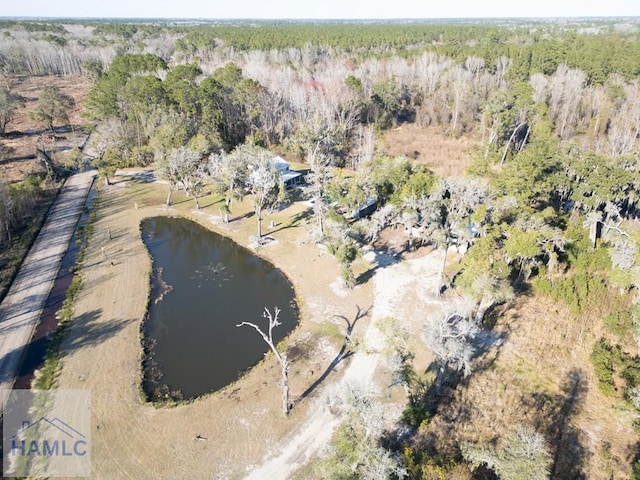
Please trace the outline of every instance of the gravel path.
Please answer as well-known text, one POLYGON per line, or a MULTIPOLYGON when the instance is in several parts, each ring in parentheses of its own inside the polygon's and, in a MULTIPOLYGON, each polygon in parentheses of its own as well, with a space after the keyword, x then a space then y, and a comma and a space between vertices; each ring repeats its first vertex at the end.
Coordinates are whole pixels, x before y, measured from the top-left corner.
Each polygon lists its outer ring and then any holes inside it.
POLYGON ((67 180, 51 209, 46 221, 35 242, 24 261, 7 295, 0 306, 0 390, 11 389, 25 348, 32 336, 37 325, 43 308, 58 272, 61 261, 67 249, 89 190, 95 176, 95 170, 74 175, 67 180))

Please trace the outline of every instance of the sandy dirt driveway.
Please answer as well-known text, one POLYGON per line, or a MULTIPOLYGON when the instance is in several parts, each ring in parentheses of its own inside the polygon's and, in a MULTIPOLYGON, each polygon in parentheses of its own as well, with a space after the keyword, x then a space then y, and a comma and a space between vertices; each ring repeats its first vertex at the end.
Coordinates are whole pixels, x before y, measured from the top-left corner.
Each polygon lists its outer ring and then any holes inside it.
MULTIPOLYGON (((385 365, 385 341, 376 325, 376 321, 393 317, 416 335, 421 323, 420 319, 428 312, 443 311, 451 306, 450 300, 446 302, 434 295, 438 281, 438 271, 441 265, 443 252, 434 251, 426 255, 396 263, 386 255, 370 253, 372 263, 377 266, 374 277, 374 298, 372 318, 363 334, 363 344, 355 353, 339 382, 343 386, 354 384, 372 385, 376 384, 375 371, 385 365)), ((262 465, 251 467, 251 472, 246 476, 246 480, 281 479, 288 479, 299 469, 320 453, 328 444, 335 430, 341 421, 340 416, 332 413, 327 409, 320 410, 312 409, 313 416, 301 426, 298 432, 272 448, 273 456, 266 458, 262 465)))
POLYGON ((6 390, 11 388, 25 348, 29 342, 37 325, 43 308, 59 269, 61 261, 67 249, 89 190, 96 175, 95 170, 71 176, 64 184, 60 193, 49 213, 46 221, 24 262, 7 295, 0 306, 0 390, 6 390))

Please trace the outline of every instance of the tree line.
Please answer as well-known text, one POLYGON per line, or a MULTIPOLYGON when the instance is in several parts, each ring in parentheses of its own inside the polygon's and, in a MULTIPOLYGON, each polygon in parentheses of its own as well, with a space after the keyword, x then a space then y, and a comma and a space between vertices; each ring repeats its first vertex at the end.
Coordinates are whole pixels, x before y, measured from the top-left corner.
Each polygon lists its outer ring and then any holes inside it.
POLYGON ((85 62, 98 62, 105 68, 118 53, 154 53, 169 61, 180 62, 191 61, 195 58, 222 57, 227 61, 235 61, 239 52, 301 50, 308 46, 320 49, 327 54, 344 61, 397 56, 410 59, 427 52, 450 57, 459 63, 469 56, 482 57, 486 65, 493 65, 500 57, 509 57, 517 67, 513 69, 521 80, 534 73, 552 74, 562 63, 584 71, 590 83, 602 85, 613 72, 630 79, 640 72, 638 49, 638 27, 632 20, 625 23, 614 20, 603 21, 583 19, 575 22, 503 21, 432 21, 359 23, 355 22, 285 22, 270 21, 238 22, 202 22, 187 26, 160 21, 150 22, 106 22, 67 20, 58 22, 10 21, 0 22, 4 38, 0 50, 0 68, 7 73, 26 74, 79 74, 85 62))

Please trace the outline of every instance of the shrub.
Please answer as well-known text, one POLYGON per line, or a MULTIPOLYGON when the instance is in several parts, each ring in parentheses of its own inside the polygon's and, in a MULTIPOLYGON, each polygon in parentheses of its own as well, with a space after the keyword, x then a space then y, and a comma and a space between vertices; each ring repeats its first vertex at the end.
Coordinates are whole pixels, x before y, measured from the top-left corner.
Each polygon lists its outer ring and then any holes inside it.
POLYGON ((411 395, 401 417, 401 421, 411 426, 418 427, 425 425, 429 421, 430 417, 429 410, 427 405, 425 399, 415 395, 411 395))
POLYGON ((613 376, 614 372, 613 349, 604 339, 602 339, 594 344, 591 355, 591 359, 600 390, 607 396, 615 396, 615 388, 613 376))
POLYGON ((608 303, 609 293, 605 278, 594 272, 592 273, 579 267, 573 274, 555 281, 552 281, 547 278, 541 277, 536 278, 533 285, 536 292, 550 297, 555 300, 568 306, 574 315, 579 315, 597 308, 607 307, 608 303))
POLYGON ((632 313, 629 311, 624 311, 620 312, 615 312, 611 313, 605 317, 604 322, 609 331, 620 338, 626 337, 633 329, 633 322, 632 313))
POLYGON ((605 395, 612 396, 616 395, 615 378, 617 377, 624 382, 626 393, 640 384, 640 365, 638 357, 633 356, 623 351, 619 345, 612 345, 602 339, 595 343, 591 355, 591 359, 597 379, 599 383, 599 387, 605 395))

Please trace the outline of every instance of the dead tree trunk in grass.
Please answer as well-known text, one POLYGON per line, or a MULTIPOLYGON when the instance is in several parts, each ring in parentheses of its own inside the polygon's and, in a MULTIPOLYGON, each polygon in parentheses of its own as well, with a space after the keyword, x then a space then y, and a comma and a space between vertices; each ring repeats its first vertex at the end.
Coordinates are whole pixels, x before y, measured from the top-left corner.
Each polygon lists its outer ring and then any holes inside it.
POLYGON ((224 203, 226 204, 219 208, 221 218, 224 223, 227 224, 230 222, 230 215, 231 211, 228 203, 224 203))
POLYGON ((289 365, 286 353, 280 353, 277 349, 274 343, 272 333, 273 328, 282 324, 277 320, 281 310, 276 307, 273 314, 265 307, 262 317, 268 319, 268 332, 266 333, 261 330, 260 327, 255 324, 248 322, 243 322, 235 326, 240 327, 246 325, 255 329, 262 337, 273 352, 281 367, 283 396, 282 399, 282 407, 284 415, 288 415, 290 407, 289 396, 289 388, 288 377, 289 365))
POLYGON ((174 190, 175 186, 171 181, 169 184, 169 190, 166 199, 165 204, 168 208, 171 204, 171 200, 172 194, 174 190))

